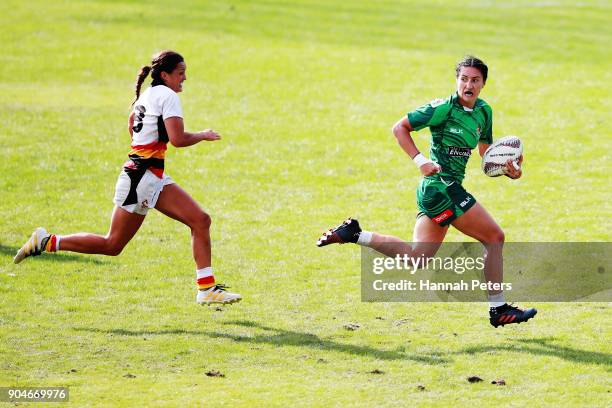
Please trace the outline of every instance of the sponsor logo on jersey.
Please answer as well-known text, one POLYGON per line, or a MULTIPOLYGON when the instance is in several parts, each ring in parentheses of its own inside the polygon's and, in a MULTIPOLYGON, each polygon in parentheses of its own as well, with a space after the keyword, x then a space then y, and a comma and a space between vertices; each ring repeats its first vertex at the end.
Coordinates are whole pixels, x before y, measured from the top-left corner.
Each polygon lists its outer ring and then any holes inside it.
POLYGON ((455 134, 463 134, 463 129, 459 128, 451 128, 453 127, 449 128, 449 132, 455 134))
POLYGON ((448 154, 449 156, 458 157, 470 157, 471 153, 471 149, 469 148, 454 147, 450 146, 452 147, 448 147, 448 154))
POLYGON ((434 222, 438 223, 438 224, 447 219, 453 215, 453 211, 449 209, 446 210, 440 214, 434 217, 433 220, 434 222))
POLYGON ((462 208, 466 206, 471 200, 471 198, 469 195, 465 200, 460 203, 460 205, 462 208))

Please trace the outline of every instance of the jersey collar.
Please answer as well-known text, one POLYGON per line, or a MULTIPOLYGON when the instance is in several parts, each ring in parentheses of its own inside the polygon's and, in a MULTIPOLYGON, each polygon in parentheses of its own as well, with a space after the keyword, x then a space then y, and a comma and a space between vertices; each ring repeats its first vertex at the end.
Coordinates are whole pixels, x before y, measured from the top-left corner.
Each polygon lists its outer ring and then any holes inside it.
POLYGON ((477 98, 474 108, 471 109, 464 106, 460 104, 459 100, 458 93, 456 90, 451 96, 450 98, 452 103, 457 106, 461 108, 465 111, 468 112, 472 112, 476 110, 476 109, 479 105, 479 98, 477 98))

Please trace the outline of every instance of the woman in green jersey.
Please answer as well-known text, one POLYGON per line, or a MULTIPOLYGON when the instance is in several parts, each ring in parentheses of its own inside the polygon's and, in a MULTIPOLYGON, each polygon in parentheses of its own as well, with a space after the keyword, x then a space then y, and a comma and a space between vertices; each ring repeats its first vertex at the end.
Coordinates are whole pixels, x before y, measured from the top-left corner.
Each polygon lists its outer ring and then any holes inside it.
MULTIPOLYGON (((522 310, 505 303, 503 291, 499 289, 503 280, 503 264, 502 251, 505 234, 489 213, 462 186, 466 165, 473 149, 477 147, 481 157, 492 142, 492 109, 479 95, 487 80, 488 68, 482 60, 468 55, 456 65, 456 93, 445 99, 437 99, 410 112, 395 124, 393 132, 400 146, 412 159, 424 177, 417 188, 417 203, 419 209, 413 235, 413 245, 396 237, 362 230, 357 220, 350 218, 339 226, 324 233, 317 243, 318 246, 351 242, 369 247, 388 256, 404 255, 432 257, 437 251, 445 237, 450 225, 467 235, 481 242, 485 247, 484 271, 486 280, 494 284, 488 292, 490 307, 490 323, 495 326, 526 321, 538 312, 534 309, 522 310), (429 160, 417 148, 410 133, 429 126, 432 136, 429 160)), ((513 179, 521 178, 522 156, 517 162, 507 161, 505 175, 513 179)))

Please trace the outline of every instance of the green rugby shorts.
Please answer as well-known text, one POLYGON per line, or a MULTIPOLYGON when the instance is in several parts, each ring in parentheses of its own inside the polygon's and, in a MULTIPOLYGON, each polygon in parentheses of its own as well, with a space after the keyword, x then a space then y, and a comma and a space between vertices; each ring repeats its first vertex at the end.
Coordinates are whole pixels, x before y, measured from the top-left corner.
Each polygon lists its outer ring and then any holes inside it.
POLYGON ((425 215, 441 226, 447 226, 464 213, 476 203, 476 199, 463 188, 461 184, 455 181, 449 182, 445 182, 439 176, 432 178, 423 178, 417 188, 417 204, 420 211, 416 218, 425 215))

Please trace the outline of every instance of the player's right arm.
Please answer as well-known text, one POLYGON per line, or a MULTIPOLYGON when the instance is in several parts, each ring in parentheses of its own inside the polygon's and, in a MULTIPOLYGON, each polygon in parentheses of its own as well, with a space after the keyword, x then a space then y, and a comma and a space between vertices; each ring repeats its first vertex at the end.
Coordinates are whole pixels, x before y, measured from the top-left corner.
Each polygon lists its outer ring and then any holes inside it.
MULTIPOLYGON (((412 127, 407 117, 402 117, 393 127, 392 131, 396 138, 401 148, 414 160, 420 155, 424 158, 416 146, 413 139, 410 134, 412 127)), ((426 162, 422 163, 415 161, 419 167, 420 172, 425 176, 432 175, 438 173, 441 169, 439 165, 425 158, 426 162)))
POLYGON ((209 129, 195 133, 188 132, 184 130, 184 125, 182 117, 168 117, 164 122, 169 140, 174 147, 185 147, 193 145, 203 140, 212 141, 218 140, 222 137, 216 132, 209 129))

